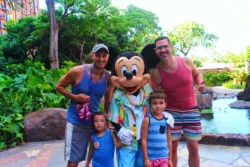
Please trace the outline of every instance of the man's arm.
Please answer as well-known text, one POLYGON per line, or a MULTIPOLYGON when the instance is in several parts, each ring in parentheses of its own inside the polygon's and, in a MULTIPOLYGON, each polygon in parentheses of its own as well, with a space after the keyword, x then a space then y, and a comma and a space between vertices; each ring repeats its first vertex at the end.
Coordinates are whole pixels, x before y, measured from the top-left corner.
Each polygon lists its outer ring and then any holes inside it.
POLYGON ((67 88, 70 85, 72 85, 76 83, 77 76, 78 78, 79 76, 79 69, 82 69, 79 66, 71 68, 61 79, 60 79, 56 85, 56 90, 60 93, 66 97, 70 98, 70 99, 79 103, 83 103, 88 102, 90 97, 89 96, 84 94, 80 94, 76 95, 70 92, 67 88))
POLYGON ((146 117, 143 122, 142 127, 141 133, 142 137, 141 139, 142 149, 144 162, 144 166, 146 167, 150 167, 150 162, 148 156, 147 145, 148 129, 149 123, 149 119, 150 118, 146 117))
POLYGON ((151 84, 153 90, 156 91, 161 89, 160 82, 161 84, 161 78, 158 70, 155 68, 151 73, 151 82, 152 86, 151 84))
POLYGON ((112 137, 115 145, 118 149, 119 148, 123 146, 123 144, 120 139, 119 139, 114 131, 112 133, 112 137))
POLYGON ((197 85, 197 87, 198 91, 202 93, 204 91, 205 87, 203 77, 202 75, 192 61, 192 60, 187 57, 183 57, 184 63, 186 66, 192 70, 192 73, 194 81, 197 85))
POLYGON ((107 84, 107 91, 104 97, 104 111, 107 115, 108 114, 109 108, 109 106, 112 100, 112 95, 114 88, 112 84, 111 83, 111 76, 109 72, 109 74, 107 84))
POLYGON ((173 166, 172 161, 172 142, 171 133, 171 129, 169 125, 168 127, 168 131, 167 136, 168 141, 167 145, 168 143, 169 155, 169 163, 168 167, 172 167, 173 166))
POLYGON ((91 137, 90 140, 90 145, 89 149, 88 156, 86 164, 86 167, 89 167, 91 161, 93 156, 94 151, 94 147, 93 142, 91 137))

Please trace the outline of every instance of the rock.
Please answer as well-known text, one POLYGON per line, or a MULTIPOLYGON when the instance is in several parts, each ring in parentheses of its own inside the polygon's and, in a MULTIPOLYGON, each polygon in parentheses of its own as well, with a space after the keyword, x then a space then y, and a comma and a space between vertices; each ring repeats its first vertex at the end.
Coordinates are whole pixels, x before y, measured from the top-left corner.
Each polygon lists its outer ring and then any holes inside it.
POLYGON ((205 94, 196 94, 197 103, 199 108, 202 109, 207 109, 212 107, 212 103, 213 97, 211 94, 207 94, 207 93, 205 94))
POLYGON ((232 134, 228 133, 230 134, 203 134, 202 141, 201 139, 200 143, 205 144, 221 145, 236 146, 250 146, 250 134, 245 135, 241 134, 232 134))
POLYGON ((222 86, 216 86, 212 88, 213 94, 213 98, 214 100, 218 99, 222 99, 235 98, 237 95, 241 90, 237 89, 231 89, 225 88, 222 86))
POLYGON ((246 86, 243 91, 238 93, 237 96, 237 100, 239 100, 250 101, 250 75, 247 77, 246 86))
POLYGON ((213 88, 212 87, 208 87, 206 86, 204 91, 203 94, 211 94, 209 95, 213 96, 213 88))
POLYGON ((239 109, 250 109, 250 102, 248 101, 239 100, 234 102, 233 102, 230 104, 228 105, 232 108, 239 109))
POLYGON ((249 146, 248 139, 246 136, 247 135, 237 134, 227 134, 226 136, 225 134, 225 138, 224 136, 226 142, 225 145, 238 146, 249 146))
POLYGON ((27 114, 24 118, 24 132, 25 140, 29 142, 32 141, 42 141, 47 140, 62 139, 64 138, 66 122, 66 111, 65 109, 57 108, 47 108, 45 109, 27 114))
MULTIPOLYGON (((230 134, 232 133, 224 134, 215 134, 205 133, 203 134, 202 135, 202 139, 198 142, 201 144, 221 145, 234 146, 250 146, 250 134, 230 134)), ((185 136, 184 138, 183 134, 180 140, 181 141, 185 141, 185 136)))

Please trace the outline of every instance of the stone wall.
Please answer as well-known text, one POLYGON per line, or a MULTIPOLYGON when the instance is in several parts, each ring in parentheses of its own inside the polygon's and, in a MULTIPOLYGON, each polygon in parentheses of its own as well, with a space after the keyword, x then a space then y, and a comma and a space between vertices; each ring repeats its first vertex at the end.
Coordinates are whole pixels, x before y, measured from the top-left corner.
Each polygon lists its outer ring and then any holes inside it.
MULTIPOLYGON (((204 144, 219 145, 236 146, 245 146, 249 147, 250 145, 250 134, 245 134, 247 135, 241 134, 208 134, 204 133, 206 134, 202 134, 202 138, 199 142, 199 143, 204 144)), ((181 141, 185 141, 185 139, 182 135, 181 141)))
POLYGON ((209 72, 217 72, 228 71, 232 71, 231 68, 227 67, 222 67, 224 68, 198 68, 199 71, 203 74, 209 72))

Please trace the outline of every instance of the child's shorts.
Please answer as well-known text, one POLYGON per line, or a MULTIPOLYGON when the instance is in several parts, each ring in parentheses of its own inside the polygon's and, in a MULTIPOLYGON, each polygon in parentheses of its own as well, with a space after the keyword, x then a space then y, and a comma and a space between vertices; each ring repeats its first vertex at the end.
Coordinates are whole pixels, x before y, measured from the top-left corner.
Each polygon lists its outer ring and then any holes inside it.
POLYGON ((162 158, 158 159, 150 160, 151 165, 149 166, 154 167, 168 167, 168 158, 162 158))
POLYGON ((184 136, 184 137, 189 140, 194 141, 198 141, 201 139, 202 131, 201 123, 200 118, 200 112, 198 108, 196 107, 189 110, 185 111, 166 109, 165 111, 169 112, 173 116, 175 121, 174 126, 174 128, 171 128, 171 132, 172 140, 175 141, 179 140, 181 137, 182 132, 184 136))

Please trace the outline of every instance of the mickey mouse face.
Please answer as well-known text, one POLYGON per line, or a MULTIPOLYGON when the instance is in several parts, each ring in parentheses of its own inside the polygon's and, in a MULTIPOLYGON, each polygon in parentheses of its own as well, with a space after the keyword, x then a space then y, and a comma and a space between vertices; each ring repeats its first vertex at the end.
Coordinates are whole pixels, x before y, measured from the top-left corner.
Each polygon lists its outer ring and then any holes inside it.
POLYGON ((147 83, 148 83, 150 79, 149 74, 143 74, 145 69, 144 60, 139 56, 135 54, 135 55, 130 56, 129 58, 125 56, 122 56, 117 59, 115 63, 115 71, 117 76, 112 76, 111 79, 112 83, 115 87, 123 89, 126 93, 131 94, 133 94, 135 92, 147 83))
POLYGON ((125 57, 120 57, 115 65, 115 69, 118 76, 119 77, 126 77, 127 80, 131 80, 134 77, 142 76, 144 71, 144 63, 142 58, 138 56, 135 56, 130 59, 129 59, 125 57))

